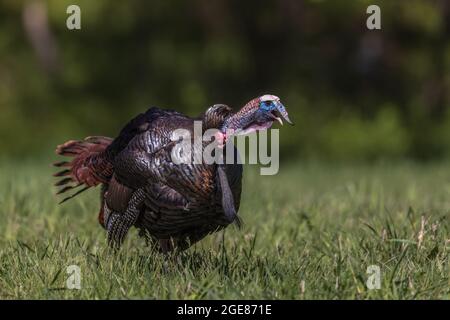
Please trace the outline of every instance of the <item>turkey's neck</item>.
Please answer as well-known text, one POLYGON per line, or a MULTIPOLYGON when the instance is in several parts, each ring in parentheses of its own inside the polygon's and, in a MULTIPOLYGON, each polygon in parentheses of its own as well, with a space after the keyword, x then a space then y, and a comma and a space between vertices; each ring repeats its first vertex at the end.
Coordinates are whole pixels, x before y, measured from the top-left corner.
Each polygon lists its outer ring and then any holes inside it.
POLYGON ((221 128, 220 128, 222 132, 226 133, 226 130, 231 130, 235 131, 236 130, 241 129, 246 125, 252 121, 252 116, 259 103, 259 98, 255 98, 249 102, 237 112, 226 118, 221 128))
POLYGON ((224 133, 228 130, 235 130, 235 129, 239 123, 239 117, 238 113, 234 113, 225 119, 221 127, 220 126, 220 130, 224 133))

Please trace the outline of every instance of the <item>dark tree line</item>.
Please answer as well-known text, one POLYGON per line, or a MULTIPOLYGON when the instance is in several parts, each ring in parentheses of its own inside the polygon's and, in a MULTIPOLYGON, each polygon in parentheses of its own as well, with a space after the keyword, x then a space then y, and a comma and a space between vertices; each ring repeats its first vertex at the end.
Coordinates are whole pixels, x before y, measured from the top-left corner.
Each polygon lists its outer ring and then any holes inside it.
POLYGON ((281 136, 283 153, 305 157, 324 157, 332 159, 371 159, 409 156, 419 158, 444 157, 450 149, 450 55, 449 28, 450 2, 444 0, 378 1, 382 14, 382 30, 371 31, 366 28, 366 9, 371 1, 315 1, 285 0, 264 2, 256 1, 195 0, 145 1, 8 1, 0 1, 0 145, 3 155, 32 155, 50 150, 55 143, 70 138, 93 134, 114 135, 127 119, 153 105, 180 110, 192 115, 198 114, 214 103, 226 103, 237 108, 252 98, 263 93, 274 93, 281 97, 297 125, 281 136), (71 4, 80 5, 82 15, 82 29, 71 31, 66 28, 66 7, 71 4))

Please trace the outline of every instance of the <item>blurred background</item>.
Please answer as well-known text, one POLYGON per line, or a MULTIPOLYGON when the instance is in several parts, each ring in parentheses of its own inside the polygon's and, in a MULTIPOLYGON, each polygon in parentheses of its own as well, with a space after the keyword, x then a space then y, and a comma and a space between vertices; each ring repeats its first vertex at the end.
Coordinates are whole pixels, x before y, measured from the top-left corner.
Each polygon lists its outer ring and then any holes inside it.
POLYGON ((95 135, 115 135, 130 118, 152 106, 175 109, 192 116, 197 115, 214 103, 225 103, 237 109, 254 97, 268 92, 280 96, 296 125, 280 131, 282 159, 324 159, 335 161, 407 158, 426 160, 448 157, 450 150, 450 0, 327 1, 283 0, 266 2, 254 1, 196 0, 192 1, 32 0, 0 0, 0 157, 15 158, 31 158, 39 156, 51 156, 55 145, 69 139, 95 135), (371 4, 380 5, 382 29, 370 31, 366 28, 367 8, 371 4), (67 30, 67 6, 77 4, 81 9, 81 30, 67 30))

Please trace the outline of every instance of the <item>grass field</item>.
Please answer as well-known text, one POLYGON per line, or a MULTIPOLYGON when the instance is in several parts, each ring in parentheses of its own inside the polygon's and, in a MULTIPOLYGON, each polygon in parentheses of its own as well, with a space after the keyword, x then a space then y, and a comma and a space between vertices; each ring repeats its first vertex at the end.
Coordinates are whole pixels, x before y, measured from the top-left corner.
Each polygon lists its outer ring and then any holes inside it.
POLYGON ((107 250, 104 230, 97 224, 98 190, 88 192, 62 206, 57 206, 50 174, 52 169, 46 164, 23 164, 3 161, 0 165, 0 298, 39 299, 53 298, 124 299, 130 298, 189 299, 450 299, 449 267, 450 167, 449 163, 425 164, 404 163, 371 165, 291 164, 282 166, 277 176, 259 176, 254 168, 246 168, 240 214, 245 224, 241 230, 231 227, 206 239, 186 252, 174 257, 165 257, 149 249, 133 229, 123 248, 117 255, 107 250), (81 290, 69 290, 66 286, 68 265, 78 265, 81 270, 81 290), (381 273, 381 289, 369 290, 366 285, 369 265, 379 266, 381 273))

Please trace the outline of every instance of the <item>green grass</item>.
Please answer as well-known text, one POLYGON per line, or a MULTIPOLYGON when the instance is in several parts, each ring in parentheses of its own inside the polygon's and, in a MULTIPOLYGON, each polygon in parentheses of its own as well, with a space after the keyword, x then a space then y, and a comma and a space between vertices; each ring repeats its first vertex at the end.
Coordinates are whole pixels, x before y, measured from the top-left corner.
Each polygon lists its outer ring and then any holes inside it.
POLYGON ((107 250, 104 230, 97 224, 98 190, 88 192, 62 206, 57 206, 50 176, 51 170, 46 164, 38 165, 2 162, 0 168, 0 298, 38 299, 63 298, 102 299, 106 298, 213 299, 450 299, 449 256, 450 167, 447 163, 422 165, 411 163, 360 165, 293 164, 282 166, 277 176, 259 176, 254 168, 247 168, 244 183, 241 216, 245 224, 241 230, 231 227, 224 231, 210 236, 188 251, 168 258, 151 250, 133 229, 120 253, 114 254, 107 250), (81 290, 66 289, 66 267, 73 264, 81 268, 81 290), (366 286, 368 275, 366 271, 371 264, 381 268, 381 290, 368 290, 366 286))

